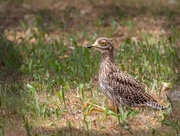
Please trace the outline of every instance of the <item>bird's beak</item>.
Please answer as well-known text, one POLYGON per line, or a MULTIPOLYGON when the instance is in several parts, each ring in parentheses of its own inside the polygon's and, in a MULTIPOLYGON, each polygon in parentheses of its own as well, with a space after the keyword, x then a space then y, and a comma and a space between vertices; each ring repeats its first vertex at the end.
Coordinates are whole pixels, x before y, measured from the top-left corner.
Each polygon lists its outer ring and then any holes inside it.
POLYGON ((88 45, 87 48, 91 48, 97 46, 94 44, 90 44, 92 45, 88 45))

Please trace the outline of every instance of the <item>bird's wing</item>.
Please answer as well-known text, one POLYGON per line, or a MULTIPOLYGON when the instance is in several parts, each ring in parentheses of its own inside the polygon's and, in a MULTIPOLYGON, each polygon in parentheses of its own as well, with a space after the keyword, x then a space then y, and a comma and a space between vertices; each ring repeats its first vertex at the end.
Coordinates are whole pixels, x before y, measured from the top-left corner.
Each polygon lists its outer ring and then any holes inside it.
POLYGON ((111 87, 113 88, 113 95, 114 93, 116 98, 121 98, 124 103, 130 106, 136 106, 145 104, 149 101, 155 101, 150 95, 146 93, 143 86, 135 79, 130 75, 126 74, 123 73, 118 71, 119 72, 110 72, 108 75, 109 80, 107 80, 108 82, 107 84, 111 87))

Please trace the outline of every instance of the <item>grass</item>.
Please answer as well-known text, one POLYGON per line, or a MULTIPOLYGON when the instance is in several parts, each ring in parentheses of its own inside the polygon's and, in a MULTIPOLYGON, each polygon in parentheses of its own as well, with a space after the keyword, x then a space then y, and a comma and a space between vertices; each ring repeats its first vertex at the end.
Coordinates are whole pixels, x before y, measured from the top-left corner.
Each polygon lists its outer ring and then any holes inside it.
MULTIPOLYGON (((35 14, 31 12, 30 21, 21 19, 18 15, 19 21, 18 26, 11 26, 9 29, 5 28, 3 34, 0 38, 0 135, 82 135, 146 135, 179 135, 179 109, 178 104, 169 95, 175 88, 179 86, 179 69, 180 65, 179 50, 179 42, 180 34, 177 20, 172 20, 180 14, 175 5, 173 10, 167 5, 162 5, 162 10, 168 7, 169 13, 160 14, 159 8, 148 6, 150 12, 144 12, 144 5, 137 2, 123 3, 122 9, 118 9, 121 3, 109 1, 109 4, 100 5, 95 1, 87 1, 77 5, 75 0, 64 9, 54 9, 59 14, 55 14, 49 7, 41 8, 37 6, 33 7, 38 11, 35 14), (116 114, 109 109, 108 105, 108 101, 99 89, 97 76, 99 67, 100 53, 96 51, 86 49, 85 46, 93 42, 96 38, 102 36, 113 37, 115 45, 115 60, 117 65, 125 72, 130 74, 143 83, 147 92, 153 96, 161 103, 166 102, 170 107, 165 111, 155 111, 151 109, 124 109, 120 108, 120 113, 116 114), (91 104, 87 109, 83 110, 83 104, 89 101, 106 109, 105 113, 96 113, 86 114, 94 107, 91 104), (134 13, 125 9, 130 7, 133 8, 138 7, 134 13), (102 8, 106 8, 108 10, 103 12, 102 8), (122 16, 127 14, 128 17, 122 16)), ((17 6, 28 15, 18 0, 11 2, 11 6, 17 6)), ((156 2, 153 0, 150 6, 156 2)), ((27 3, 32 6, 33 2, 27 3)), ((9 14, 13 14, 13 7, 12 10, 9 14)))

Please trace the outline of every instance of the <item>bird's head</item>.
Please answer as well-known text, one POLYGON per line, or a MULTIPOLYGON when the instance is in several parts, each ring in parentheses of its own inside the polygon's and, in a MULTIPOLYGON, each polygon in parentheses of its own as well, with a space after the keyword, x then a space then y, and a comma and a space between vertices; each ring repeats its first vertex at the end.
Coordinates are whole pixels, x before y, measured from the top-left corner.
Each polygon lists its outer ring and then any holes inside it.
POLYGON ((87 46, 87 48, 93 48, 97 49, 103 53, 109 51, 113 51, 113 42, 111 38, 106 38, 102 37, 104 38, 99 38, 94 42, 96 43, 87 46))

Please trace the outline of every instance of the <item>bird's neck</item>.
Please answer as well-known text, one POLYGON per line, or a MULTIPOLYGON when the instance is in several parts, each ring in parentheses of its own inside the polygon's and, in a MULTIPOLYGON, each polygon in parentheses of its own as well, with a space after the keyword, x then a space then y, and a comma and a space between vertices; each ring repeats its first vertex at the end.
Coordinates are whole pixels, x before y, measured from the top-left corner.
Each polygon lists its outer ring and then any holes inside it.
POLYGON ((104 62, 109 62, 114 63, 114 57, 113 50, 111 50, 109 51, 103 52, 102 55, 102 59, 101 57, 102 61, 101 60, 102 64, 104 62))

